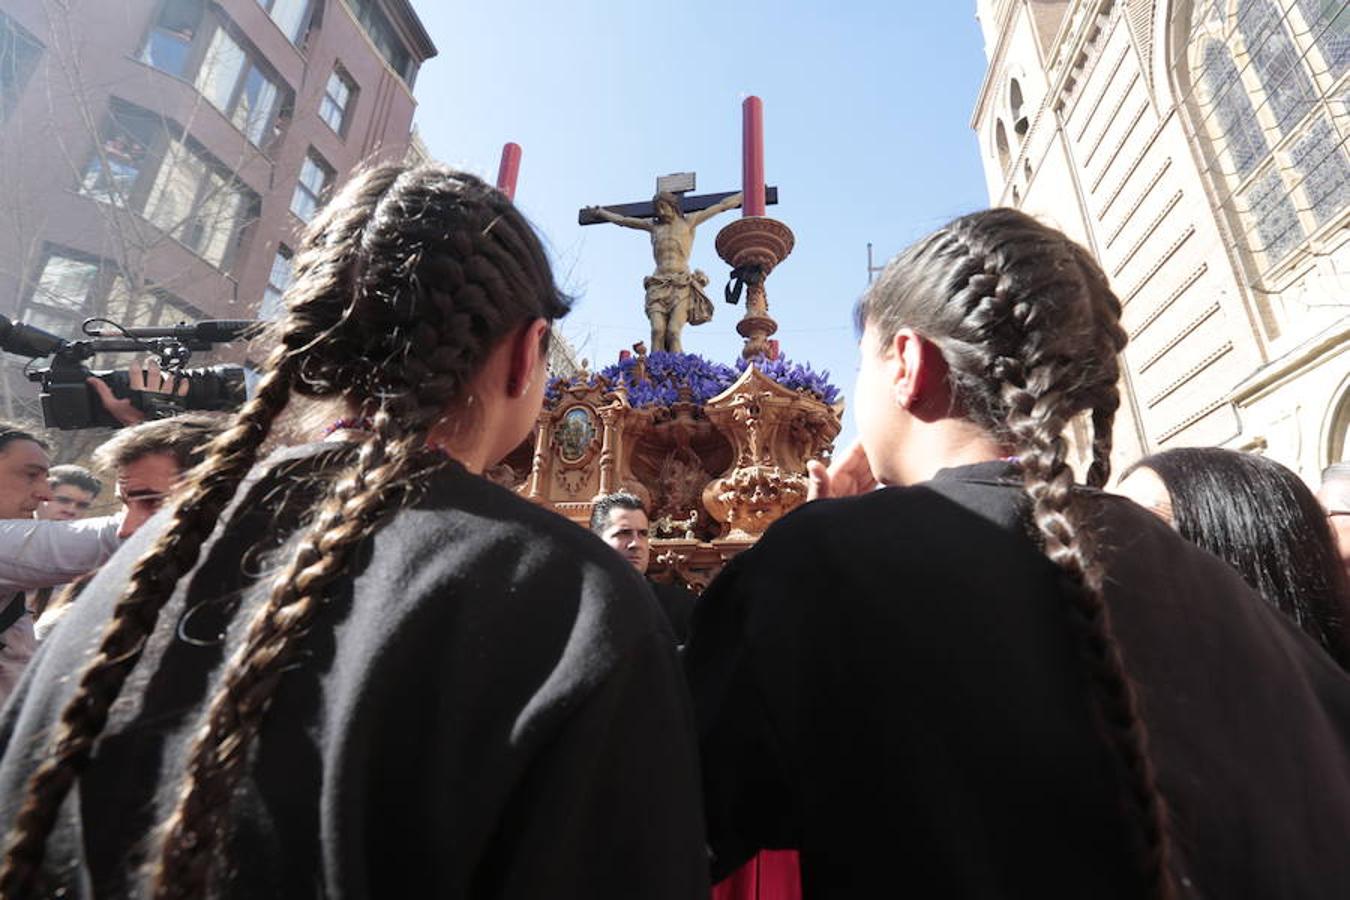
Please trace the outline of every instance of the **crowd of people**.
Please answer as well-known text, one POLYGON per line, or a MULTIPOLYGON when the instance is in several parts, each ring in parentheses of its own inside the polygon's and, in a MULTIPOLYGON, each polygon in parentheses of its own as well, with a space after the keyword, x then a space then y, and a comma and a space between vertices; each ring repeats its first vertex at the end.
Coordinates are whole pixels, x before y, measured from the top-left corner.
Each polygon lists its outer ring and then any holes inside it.
POLYGON ((255 394, 233 417, 186 415, 124 427, 94 455, 122 509, 89 519, 104 486, 90 471, 51 463, 38 435, 0 428, 0 689, 9 699, 0 718, 0 897, 254 897, 697 898, 764 848, 798 850, 803 897, 1346 898, 1350 883, 1350 465, 1331 466, 1316 497, 1293 472, 1257 455, 1214 449, 1174 449, 1143 458, 1111 483, 1112 422, 1119 405, 1120 304, 1093 258, 1064 235, 1012 209, 957 218, 897 256, 858 304, 857 444, 810 468, 811 499, 729 563, 701 595, 650 580, 649 510, 631 493, 596 498, 588 532, 482 476, 529 435, 543 403, 550 324, 568 311, 537 235, 506 196, 471 176, 435 165, 381 165, 354 176, 308 228, 255 394), (1091 464, 1077 483, 1065 430, 1080 415, 1091 424, 1091 464))

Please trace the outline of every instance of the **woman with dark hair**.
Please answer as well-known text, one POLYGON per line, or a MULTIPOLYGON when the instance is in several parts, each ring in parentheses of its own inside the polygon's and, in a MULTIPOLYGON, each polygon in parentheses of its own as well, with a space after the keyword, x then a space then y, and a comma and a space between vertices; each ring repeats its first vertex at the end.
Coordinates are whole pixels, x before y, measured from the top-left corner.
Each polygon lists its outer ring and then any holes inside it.
POLYGON ((695 700, 714 877, 729 872, 760 848, 799 848, 805 897, 1350 897, 1350 679, 1224 565, 1124 498, 1104 494, 1118 394, 1121 307, 1093 259, 1065 236, 1012 209, 963 216, 894 259, 860 303, 861 365, 854 399, 861 444, 811 473, 816 499, 774 525, 756 545, 731 561, 699 601, 685 658, 695 700), (1088 487, 1075 486, 1064 429, 1079 414, 1093 426, 1088 487))
POLYGON ((1265 599, 1283 612, 1345 668, 1350 667, 1350 592, 1327 516, 1314 494, 1293 471, 1266 457, 1219 448, 1175 448, 1140 459, 1126 470, 1116 491, 1145 506, 1174 527, 1181 536, 1231 564, 1265 599))
POLYGON ((707 876, 689 718, 669 630, 636 573, 593 536, 479 476, 528 435, 542 403, 549 322, 567 311, 536 235, 506 197, 475 178, 437 166, 384 165, 354 177, 309 228, 258 390, 179 495, 100 572, 46 643, 0 726, 0 804, 7 833, 0 898, 65 896, 244 897, 706 897, 707 876), (284 449, 258 465, 259 452, 284 409, 323 402, 338 408, 337 440, 284 449))

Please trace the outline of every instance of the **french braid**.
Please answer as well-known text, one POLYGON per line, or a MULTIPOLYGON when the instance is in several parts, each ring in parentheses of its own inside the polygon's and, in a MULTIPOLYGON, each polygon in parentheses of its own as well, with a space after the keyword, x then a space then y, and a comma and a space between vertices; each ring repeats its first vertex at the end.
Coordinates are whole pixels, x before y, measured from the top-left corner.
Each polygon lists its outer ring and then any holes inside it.
POLYGON ((1091 486, 1104 486, 1110 474, 1111 428, 1119 403, 1117 358, 1127 338, 1119 323, 1120 305, 1093 259, 1066 237, 1016 210, 996 209, 961 218, 898 256, 858 306, 859 326, 873 325, 885 342, 902 327, 912 328, 940 347, 949 368, 956 408, 1018 454, 1036 538, 1063 574, 1064 592, 1093 690, 1099 724, 1123 769, 1123 797, 1138 826, 1140 874, 1157 900, 1175 897, 1165 802, 1159 790, 1136 694, 1125 668, 1102 592, 1102 573, 1095 559, 1094 533, 1075 487, 1065 430, 1074 415, 1088 411, 1092 426, 1092 460, 1086 478, 1091 486))
POLYGON ((0 881, 0 900, 26 896, 38 891, 46 843, 62 804, 107 722, 108 713, 176 586, 186 577, 292 395, 337 399, 373 419, 375 433, 355 452, 355 460, 329 472, 329 495, 265 602, 247 623, 243 644, 226 665, 191 748, 188 769, 176 807, 164 826, 160 860, 154 869, 154 891, 161 896, 200 895, 231 817, 229 800, 282 672, 312 622, 324 590, 353 550, 414 496, 428 474, 445 464, 443 457, 425 447, 428 430, 457 398, 494 343, 523 323, 565 315, 567 304, 554 288, 546 256, 532 230, 506 198, 477 179, 439 166, 385 165, 356 175, 308 229, 267 363, 255 396, 218 439, 173 506, 172 520, 136 567, 60 721, 50 750, 29 780, 27 794, 8 836, 0 881))

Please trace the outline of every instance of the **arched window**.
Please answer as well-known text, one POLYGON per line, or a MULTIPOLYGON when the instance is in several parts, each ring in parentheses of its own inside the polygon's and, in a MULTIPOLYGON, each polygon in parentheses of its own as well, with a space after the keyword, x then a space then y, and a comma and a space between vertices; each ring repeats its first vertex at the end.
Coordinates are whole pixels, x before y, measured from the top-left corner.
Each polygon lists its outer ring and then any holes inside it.
POLYGON ((995 129, 995 142, 996 150, 1002 171, 1006 174, 1009 169, 1011 157, 1007 133, 1002 119, 997 119, 995 129))
POLYGON ((1350 158, 1347 154, 1347 137, 1350 133, 1350 13, 1344 0, 1198 0, 1192 10, 1190 38, 1187 49, 1197 131, 1211 143, 1210 162, 1222 205, 1245 240, 1258 269, 1266 273, 1288 259, 1314 235, 1344 227, 1350 217, 1350 158))
POLYGON ((1012 78, 1009 87, 1009 104, 1014 132, 1020 136, 1025 135, 1028 129, 1028 120, 1024 110, 1024 99, 1018 78, 1012 78))

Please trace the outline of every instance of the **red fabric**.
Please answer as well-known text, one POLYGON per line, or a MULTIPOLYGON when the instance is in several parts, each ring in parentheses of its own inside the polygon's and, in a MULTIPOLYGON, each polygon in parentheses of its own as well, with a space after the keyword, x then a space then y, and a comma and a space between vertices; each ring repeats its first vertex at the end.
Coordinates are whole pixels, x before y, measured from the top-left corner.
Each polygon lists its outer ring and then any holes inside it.
POLYGON ((802 900, 799 872, 798 856, 795 850, 780 851, 762 851, 741 868, 712 888, 712 900, 802 900))

